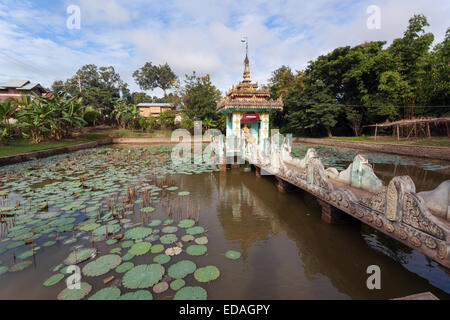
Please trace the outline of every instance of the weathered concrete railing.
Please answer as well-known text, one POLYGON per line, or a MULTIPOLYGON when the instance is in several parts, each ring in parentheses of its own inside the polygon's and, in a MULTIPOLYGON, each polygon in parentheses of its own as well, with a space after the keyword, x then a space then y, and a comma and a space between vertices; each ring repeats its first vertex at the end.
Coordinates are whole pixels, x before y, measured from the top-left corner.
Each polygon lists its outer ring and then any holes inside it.
POLYGON ((409 176, 394 177, 387 186, 376 176, 365 155, 357 155, 347 169, 340 172, 334 168, 325 169, 315 149, 309 148, 304 158, 300 159, 291 157, 292 135, 285 137, 276 133, 269 139, 259 144, 254 144, 243 139, 236 137, 225 143, 223 137, 213 139, 214 151, 223 166, 226 162, 225 158, 236 152, 242 159, 287 182, 303 189, 315 195, 320 201, 323 207, 328 210, 333 207, 345 212, 424 254, 450 269, 450 179, 444 182, 434 190, 416 193, 415 184, 409 176))

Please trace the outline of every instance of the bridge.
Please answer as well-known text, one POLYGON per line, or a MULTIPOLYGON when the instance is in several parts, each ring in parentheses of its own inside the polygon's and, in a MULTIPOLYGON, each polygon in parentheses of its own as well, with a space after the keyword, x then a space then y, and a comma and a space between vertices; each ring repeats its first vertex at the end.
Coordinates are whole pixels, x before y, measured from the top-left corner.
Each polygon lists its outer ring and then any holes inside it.
POLYGON ((325 168, 315 149, 310 148, 304 158, 296 158, 291 155, 292 143, 292 135, 283 136, 274 130, 272 137, 259 144, 245 138, 233 136, 225 140, 223 136, 213 137, 212 142, 213 149, 222 170, 226 170, 227 165, 237 158, 243 163, 247 162, 255 167, 257 175, 275 175, 279 191, 286 192, 295 187, 299 188, 315 196, 322 208, 322 218, 325 222, 335 224, 342 222, 345 214, 349 215, 418 251, 447 268, 450 268, 450 180, 444 181, 434 190, 416 193, 415 184, 409 176, 395 176, 386 186, 375 174, 365 155, 357 155, 347 169, 339 172, 336 168, 325 168))

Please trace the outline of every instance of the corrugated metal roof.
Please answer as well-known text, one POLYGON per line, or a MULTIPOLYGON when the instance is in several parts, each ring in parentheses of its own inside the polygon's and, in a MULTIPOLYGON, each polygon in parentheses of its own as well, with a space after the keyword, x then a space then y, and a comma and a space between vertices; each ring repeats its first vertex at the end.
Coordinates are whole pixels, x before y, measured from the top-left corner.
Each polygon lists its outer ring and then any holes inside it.
POLYGON ((139 107, 172 107, 174 106, 170 103, 140 103, 136 106, 139 107))
POLYGON ((29 80, 17 79, 11 79, 4 83, 0 83, 0 87, 1 87, 8 88, 6 87, 13 88, 19 88, 31 82, 29 80))
POLYGON ((19 87, 16 89, 21 90, 31 90, 40 84, 37 83, 29 83, 25 85, 19 88, 19 87))

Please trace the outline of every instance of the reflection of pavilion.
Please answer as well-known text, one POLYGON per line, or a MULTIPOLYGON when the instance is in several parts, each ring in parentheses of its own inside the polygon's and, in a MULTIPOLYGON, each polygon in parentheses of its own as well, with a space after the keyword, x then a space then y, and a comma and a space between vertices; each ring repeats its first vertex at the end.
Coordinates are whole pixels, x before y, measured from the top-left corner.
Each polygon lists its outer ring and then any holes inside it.
POLYGON ((271 235, 279 233, 279 228, 276 221, 272 219, 271 209, 250 191, 242 182, 242 175, 219 174, 219 202, 218 217, 222 226, 227 239, 239 243, 245 257, 248 249, 254 244, 259 241, 269 239, 271 235))

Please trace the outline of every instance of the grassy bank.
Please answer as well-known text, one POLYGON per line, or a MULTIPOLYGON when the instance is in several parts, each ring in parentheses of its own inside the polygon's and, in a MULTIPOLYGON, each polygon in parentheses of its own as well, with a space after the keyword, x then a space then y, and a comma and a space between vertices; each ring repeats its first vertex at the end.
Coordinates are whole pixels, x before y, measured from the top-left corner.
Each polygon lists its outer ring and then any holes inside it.
POLYGON ((154 132, 148 133, 126 129, 119 129, 103 126, 100 127, 88 128, 84 128, 82 132, 73 134, 73 138, 61 140, 62 141, 44 141, 38 144, 33 144, 28 140, 15 140, 11 141, 6 145, 0 145, 0 157, 11 156, 31 152, 52 149, 75 145, 100 140, 110 137, 115 138, 171 138, 171 130, 155 130, 154 132))
POLYGON ((450 147, 450 138, 446 137, 437 137, 418 139, 398 140, 389 136, 383 136, 377 137, 376 141, 373 136, 362 136, 358 137, 340 137, 326 138, 332 140, 364 142, 378 143, 391 144, 412 145, 421 146, 431 146, 446 147, 450 147))

